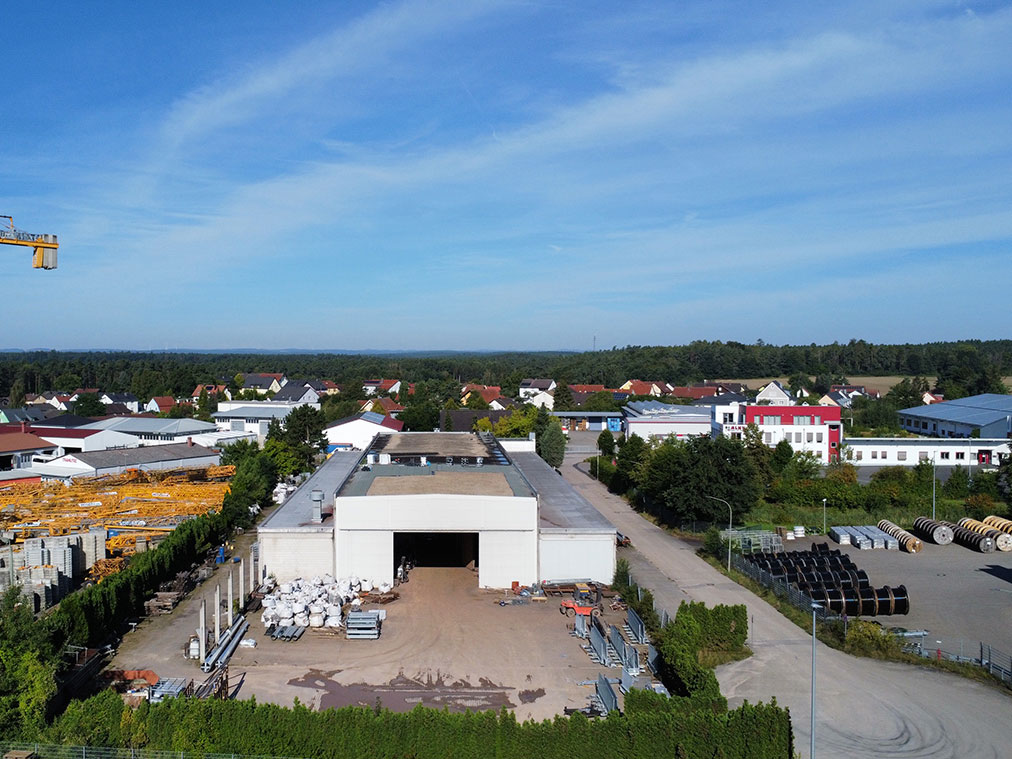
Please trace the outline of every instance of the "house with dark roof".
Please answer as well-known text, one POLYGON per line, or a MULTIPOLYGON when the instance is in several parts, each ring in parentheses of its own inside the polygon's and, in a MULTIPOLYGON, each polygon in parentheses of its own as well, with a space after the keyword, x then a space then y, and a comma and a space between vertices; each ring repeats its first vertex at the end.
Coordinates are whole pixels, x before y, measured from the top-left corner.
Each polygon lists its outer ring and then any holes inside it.
POLYGON ((272 401, 282 401, 298 405, 318 404, 320 399, 320 393, 308 384, 301 381, 292 380, 274 394, 272 401))
POLYGON ((139 398, 132 393, 102 393, 98 398, 104 405, 121 404, 125 407, 132 413, 138 413, 140 408, 139 398))
POLYGON ((253 390, 260 395, 265 395, 271 393, 275 393, 281 389, 284 383, 282 381, 284 375, 272 374, 259 374, 252 373, 243 375, 243 381, 242 390, 253 390))
POLYGON ((543 393, 549 394, 555 391, 557 384, 553 379, 537 378, 524 378, 519 385, 519 394, 521 399, 528 399, 543 393))

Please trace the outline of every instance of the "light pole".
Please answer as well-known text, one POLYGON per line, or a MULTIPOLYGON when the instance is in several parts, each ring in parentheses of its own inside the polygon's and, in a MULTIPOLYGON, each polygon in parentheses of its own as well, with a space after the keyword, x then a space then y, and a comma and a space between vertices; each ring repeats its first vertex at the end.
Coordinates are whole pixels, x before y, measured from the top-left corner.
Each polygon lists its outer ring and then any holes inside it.
POLYGON ((815 759, 815 739, 816 717, 816 702, 815 698, 816 678, 816 611, 822 607, 818 604, 812 603, 812 666, 811 689, 811 713, 810 736, 810 759, 815 759))
POLYGON ((936 509, 936 477, 935 473, 936 459, 936 455, 933 451, 932 460, 932 520, 935 521, 936 509))
POLYGON ((728 529, 729 533, 728 538, 728 548, 727 569, 730 573, 731 565, 731 539, 730 532, 732 528, 732 524, 733 518, 731 505, 726 500, 711 496, 703 496, 706 498, 724 503, 729 508, 729 525, 728 529))
POLYGON ((822 498, 823 508, 823 535, 825 535, 827 530, 826 517, 826 512, 827 498, 822 498))

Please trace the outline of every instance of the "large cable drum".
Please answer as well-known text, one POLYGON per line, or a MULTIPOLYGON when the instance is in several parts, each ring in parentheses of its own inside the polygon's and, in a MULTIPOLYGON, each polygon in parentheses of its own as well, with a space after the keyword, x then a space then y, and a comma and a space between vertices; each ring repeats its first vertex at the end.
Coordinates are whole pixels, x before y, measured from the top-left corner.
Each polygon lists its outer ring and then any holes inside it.
POLYGON ((987 536, 980 534, 961 526, 946 522, 942 522, 943 525, 949 527, 952 531, 954 537, 954 541, 966 547, 985 553, 991 553, 995 551, 995 544, 993 539, 987 536))
POLYGON ((902 548, 910 553, 915 553, 920 551, 923 546, 922 541, 909 532, 901 528, 893 522, 884 519, 879 521, 878 528, 897 540, 902 548))
POLYGON ((991 515, 986 517, 982 520, 984 524, 1006 533, 1012 534, 1012 520, 1006 519, 995 515, 991 515))
POLYGON ((933 542, 939 545, 947 545, 954 541, 954 534, 952 528, 945 523, 935 521, 927 517, 922 516, 915 519, 913 527, 918 532, 925 536, 933 542))
POLYGON ((1006 533, 977 520, 967 517, 965 517, 958 522, 958 526, 963 527, 979 534, 984 535, 992 539, 997 550, 1004 552, 1012 551, 1012 535, 1006 533))

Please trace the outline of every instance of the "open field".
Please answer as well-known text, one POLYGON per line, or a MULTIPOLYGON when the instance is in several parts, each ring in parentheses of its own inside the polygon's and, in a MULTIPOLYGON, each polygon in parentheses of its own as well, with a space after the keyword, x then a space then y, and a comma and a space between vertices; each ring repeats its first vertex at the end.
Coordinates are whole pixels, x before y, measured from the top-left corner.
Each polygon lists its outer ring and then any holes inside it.
MULTIPOLYGON (((257 649, 238 649, 230 664, 230 683, 236 697, 289 705, 296 699, 317 708, 376 704, 377 698, 385 707, 403 712, 419 704, 452 710, 512 708, 519 719, 546 719, 562 712, 565 707, 585 707, 594 687, 580 682, 595 679, 602 668, 594 664, 567 630, 568 619, 558 613, 559 599, 519 606, 498 607, 499 592, 478 590, 475 575, 467 569, 422 567, 412 570, 409 583, 399 586, 400 599, 382 607, 388 614, 379 641, 355 640, 309 630, 298 642, 282 643, 266 637, 258 615, 251 615, 250 636, 258 641, 257 649)), ((200 596, 213 600, 215 578, 200 587, 170 615, 147 620, 125 639, 113 663, 113 669, 152 669, 163 677, 189 677, 199 682, 203 676, 195 662, 182 658, 182 645, 197 625, 200 596)))

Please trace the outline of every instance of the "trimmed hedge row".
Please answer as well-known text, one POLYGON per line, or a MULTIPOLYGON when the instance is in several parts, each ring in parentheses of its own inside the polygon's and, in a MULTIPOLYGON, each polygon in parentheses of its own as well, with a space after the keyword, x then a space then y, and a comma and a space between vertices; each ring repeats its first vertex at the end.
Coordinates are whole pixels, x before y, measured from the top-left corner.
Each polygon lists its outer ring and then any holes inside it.
POLYGON ((131 710, 110 691, 71 705, 45 738, 63 743, 186 751, 343 759, 354 755, 379 759, 531 759, 570 759, 592 750, 599 755, 621 759, 656 759, 660 757, 788 759, 793 755, 789 715, 774 705, 745 705, 736 711, 719 714, 673 710, 652 694, 633 696, 625 716, 614 713, 602 720, 590 720, 580 713, 547 721, 518 723, 512 712, 453 713, 418 707, 406 714, 355 706, 316 712, 298 704, 292 709, 249 701, 176 699, 131 710))

